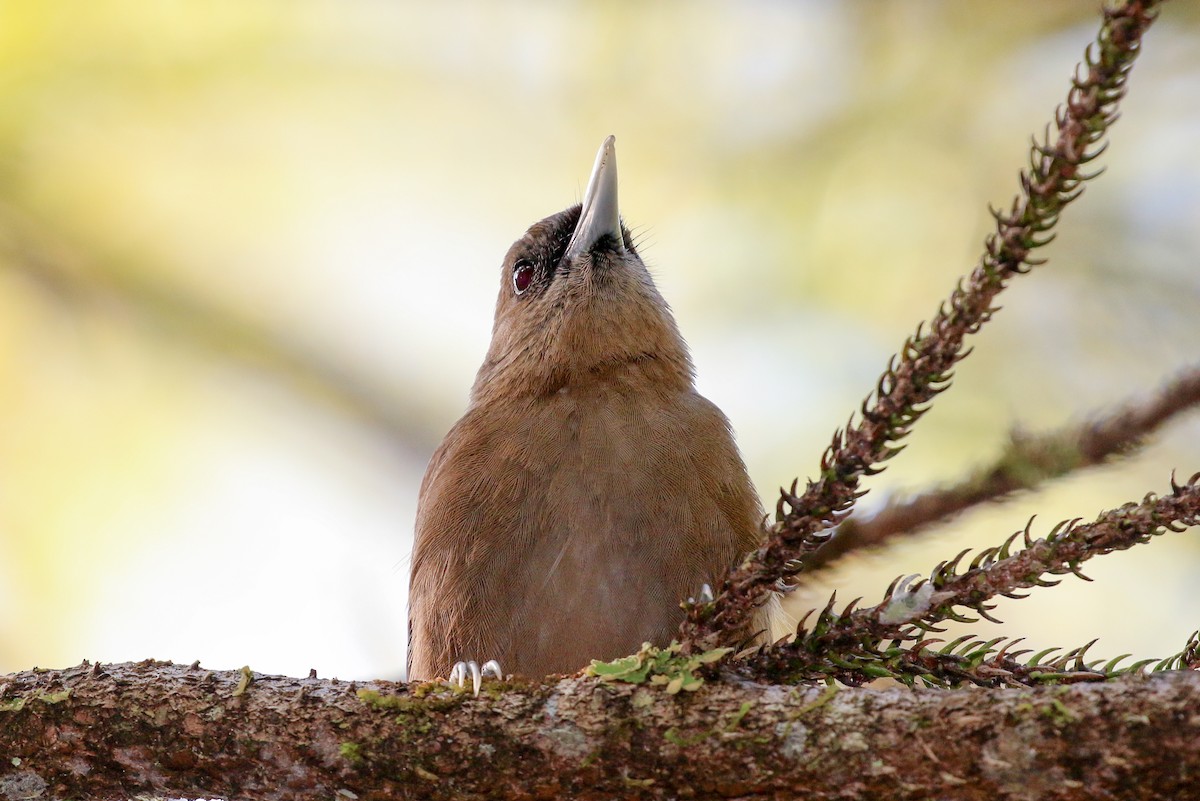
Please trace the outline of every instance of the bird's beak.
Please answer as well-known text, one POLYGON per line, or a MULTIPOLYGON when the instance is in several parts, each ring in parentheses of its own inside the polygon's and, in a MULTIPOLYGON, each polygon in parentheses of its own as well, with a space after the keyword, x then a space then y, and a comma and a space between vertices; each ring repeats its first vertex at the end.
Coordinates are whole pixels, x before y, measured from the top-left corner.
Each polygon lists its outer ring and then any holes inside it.
POLYGON ((615 136, 609 135, 600 146, 584 197, 579 220, 566 252, 567 259, 591 249, 600 239, 609 234, 615 238, 618 250, 624 250, 624 245, 619 215, 617 173, 615 154, 615 136))

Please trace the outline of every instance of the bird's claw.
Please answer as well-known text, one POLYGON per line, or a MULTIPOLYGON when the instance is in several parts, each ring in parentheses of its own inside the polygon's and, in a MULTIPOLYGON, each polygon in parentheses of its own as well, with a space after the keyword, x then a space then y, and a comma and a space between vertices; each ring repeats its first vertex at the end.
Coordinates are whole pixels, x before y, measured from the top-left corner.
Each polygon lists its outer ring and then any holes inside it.
POLYGON ((496 659, 486 661, 481 667, 475 660, 465 661, 460 661, 454 664, 450 673, 449 680, 450 685, 465 689, 467 675, 471 677, 473 695, 478 696, 483 677, 490 675, 497 679, 503 679, 502 668, 496 659))
POLYGON ((703 583, 698 597, 689 597, 687 600, 688 603, 693 605, 698 604, 706 604, 714 602, 714 595, 711 586, 707 583, 703 583))

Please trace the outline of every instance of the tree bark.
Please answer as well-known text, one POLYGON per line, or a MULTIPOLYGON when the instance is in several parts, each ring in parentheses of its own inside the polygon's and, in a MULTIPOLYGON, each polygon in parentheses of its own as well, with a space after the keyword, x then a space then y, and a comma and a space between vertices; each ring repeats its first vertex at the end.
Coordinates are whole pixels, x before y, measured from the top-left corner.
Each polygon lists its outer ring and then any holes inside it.
POLYGON ((547 684, 491 681, 479 698, 439 685, 287 678, 149 662, 25 672, 0 678, 0 799, 127 798, 139 793, 248 799, 698 798, 915 799, 1200 799, 1200 674, 1188 671, 1129 677, 1105 683, 1004 690, 930 690, 765 686, 728 679, 707 682, 698 692, 670 696, 654 685, 607 684, 591 678, 567 678, 547 684))

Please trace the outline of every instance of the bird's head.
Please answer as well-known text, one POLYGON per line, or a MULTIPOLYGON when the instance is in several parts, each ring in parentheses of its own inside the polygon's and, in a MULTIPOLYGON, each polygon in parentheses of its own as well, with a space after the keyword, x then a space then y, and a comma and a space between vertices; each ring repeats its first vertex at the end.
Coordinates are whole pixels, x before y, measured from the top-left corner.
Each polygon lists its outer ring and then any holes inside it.
POLYGON ((509 250, 503 265, 491 344, 472 391, 473 398, 497 395, 543 395, 614 378, 644 379, 669 392, 685 388, 692 383, 692 364, 669 308, 659 293, 619 217, 614 137, 609 136, 600 148, 582 203, 535 223, 509 250))

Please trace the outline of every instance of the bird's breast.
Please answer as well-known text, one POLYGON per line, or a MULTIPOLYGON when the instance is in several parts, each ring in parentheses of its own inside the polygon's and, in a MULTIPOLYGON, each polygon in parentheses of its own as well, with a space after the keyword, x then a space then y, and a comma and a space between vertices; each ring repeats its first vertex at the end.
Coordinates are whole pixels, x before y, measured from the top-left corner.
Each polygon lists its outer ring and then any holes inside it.
POLYGON ((719 576, 754 541, 759 509, 724 418, 714 406, 693 392, 641 393, 612 383, 564 390, 507 404, 473 407, 451 433, 429 476, 420 509, 414 563, 415 596, 434 598, 446 608, 471 610, 487 619, 471 636, 483 637, 489 654, 507 655, 517 672, 576 669, 592 657, 611 658, 632 651, 643 641, 668 642, 680 618, 679 602, 719 576))

